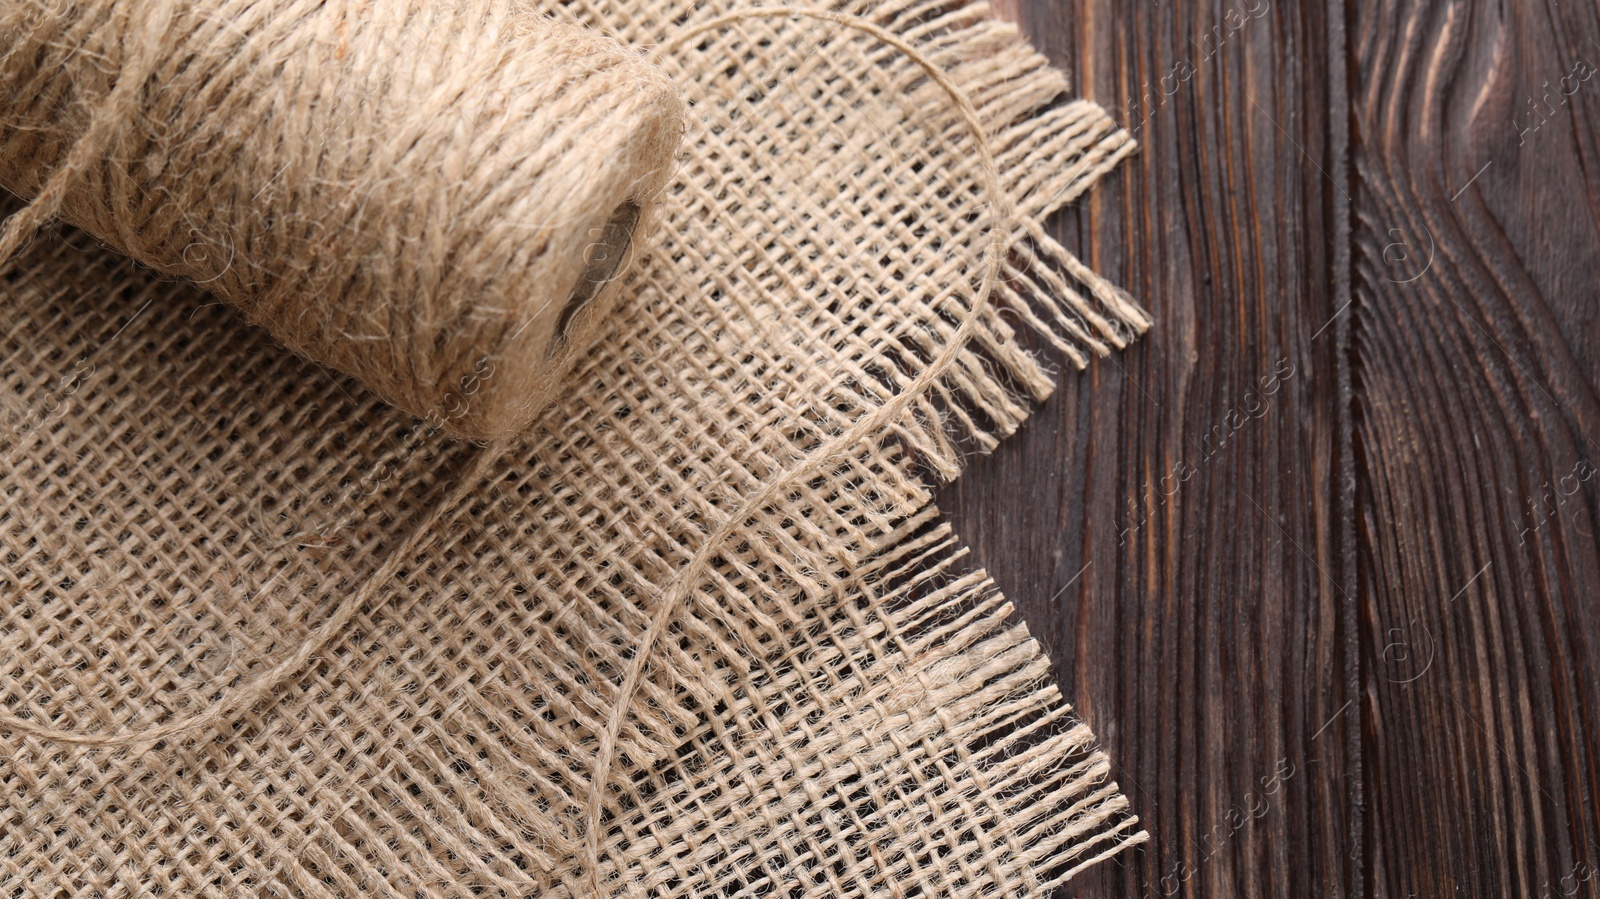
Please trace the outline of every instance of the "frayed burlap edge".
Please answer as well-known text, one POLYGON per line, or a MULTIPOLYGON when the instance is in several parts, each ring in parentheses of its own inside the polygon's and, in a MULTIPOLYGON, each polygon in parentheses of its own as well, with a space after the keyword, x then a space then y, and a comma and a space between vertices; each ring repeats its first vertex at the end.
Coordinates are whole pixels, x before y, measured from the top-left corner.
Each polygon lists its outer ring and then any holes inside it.
MULTIPOLYGON (((921 699, 871 704, 873 718, 915 710, 935 724, 915 738, 900 732, 896 759, 875 759, 874 764, 908 766, 937 752, 913 748, 919 739, 931 741, 948 754, 938 775, 950 790, 971 796, 961 811, 969 828, 987 831, 985 858, 995 882, 1020 886, 1022 895, 1043 895, 1084 869, 1148 838, 1111 775, 1111 762, 1051 681, 1049 661, 982 569, 954 575, 967 552, 938 517, 930 492, 912 486, 923 505, 892 530, 857 542, 847 580, 830 603, 871 605, 897 634, 897 654, 932 664, 937 686, 903 667, 872 673, 886 652, 877 640, 838 639, 859 679, 835 688, 839 696, 868 696, 908 677, 921 685, 921 699)), ((929 474, 941 482, 957 478, 969 451, 988 452, 1016 430, 1056 386, 1051 366, 1025 349, 1011 315, 1078 369, 1129 344, 1148 328, 1151 320, 1129 295, 1085 266, 1047 232, 1042 219, 1073 201, 1137 148, 1133 138, 1092 101, 1065 99, 1067 77, 1021 39, 1016 27, 990 18, 986 3, 911 2, 865 5, 862 13, 918 44, 961 87, 982 119, 1014 210, 1003 277, 971 340, 925 401, 861 455, 890 455, 904 447, 902 489, 929 474)), ((840 748, 868 753, 885 728, 863 725, 852 742, 850 721, 831 721, 840 748)), ((805 672, 754 670, 750 696, 774 691, 772 682, 805 678, 805 672)), ((787 739, 779 734, 751 738, 776 754, 787 739)), ((738 710, 727 710, 713 730, 735 732, 738 710)), ((961 894, 959 886, 926 884, 929 893, 961 894)), ((629 864, 613 858, 619 879, 627 879, 629 864)), ((783 829, 770 821, 758 831, 770 835, 783 829)), ((774 842, 768 851, 781 855, 788 848, 774 842)), ((824 777, 807 789, 826 791, 824 777)))

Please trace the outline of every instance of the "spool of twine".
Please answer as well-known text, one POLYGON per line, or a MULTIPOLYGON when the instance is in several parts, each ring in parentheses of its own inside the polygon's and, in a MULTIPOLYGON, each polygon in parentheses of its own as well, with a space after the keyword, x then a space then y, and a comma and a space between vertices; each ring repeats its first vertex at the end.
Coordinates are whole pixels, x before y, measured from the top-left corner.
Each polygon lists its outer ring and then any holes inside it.
POLYGON ((620 292, 612 285, 651 221, 653 201, 670 177, 686 114, 677 89, 654 66, 613 39, 549 21, 516 0, 284 0, 13 0, 0 10, 0 183, 31 203, 0 229, 0 264, 54 217, 69 222, 148 267, 203 285, 296 352, 360 380, 379 396, 454 435, 488 441, 514 435, 549 402, 567 371, 596 337, 620 292))

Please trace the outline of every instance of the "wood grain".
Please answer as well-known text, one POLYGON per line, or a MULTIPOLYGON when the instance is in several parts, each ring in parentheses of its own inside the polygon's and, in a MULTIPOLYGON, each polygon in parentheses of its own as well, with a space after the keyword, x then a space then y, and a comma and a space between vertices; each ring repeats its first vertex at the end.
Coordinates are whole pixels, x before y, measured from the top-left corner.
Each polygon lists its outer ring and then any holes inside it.
POLYGON ((1072 374, 1022 431, 940 496, 944 507, 1055 659, 1064 690, 1101 737, 1153 842, 1072 882, 1064 893, 1085 896, 1600 896, 1600 413, 1594 386, 1600 374, 1600 131, 1600 61, 1600 11, 1594 3, 1378 2, 1015 0, 1008 11, 1078 85, 1135 129, 1145 148, 1057 223, 1058 236, 1145 301, 1157 325, 1135 349, 1072 374))
POLYGON ((1600 548, 1596 542, 1593 469, 1600 412, 1595 396, 1596 272, 1600 270, 1595 113, 1600 107, 1600 29, 1593 4, 1530 2, 1503 6, 1370 4, 1355 21, 1360 222, 1356 230, 1356 420, 1366 695, 1374 886, 1389 895, 1567 895, 1570 888, 1600 889, 1579 871, 1597 863, 1600 834, 1600 548), (1397 238, 1417 247, 1418 277, 1395 279, 1383 256, 1397 238), (1558 85, 1581 61, 1591 77, 1571 82, 1572 97, 1558 85))

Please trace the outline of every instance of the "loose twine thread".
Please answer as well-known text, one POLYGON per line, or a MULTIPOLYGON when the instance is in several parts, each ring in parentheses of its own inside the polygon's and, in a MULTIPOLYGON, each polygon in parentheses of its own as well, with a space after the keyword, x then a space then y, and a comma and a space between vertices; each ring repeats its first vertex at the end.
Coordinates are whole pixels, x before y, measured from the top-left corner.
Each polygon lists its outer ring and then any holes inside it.
MULTIPOLYGON (((968 95, 928 56, 893 32, 860 16, 814 7, 786 5, 735 11, 683 29, 655 49, 656 58, 710 31, 749 19, 798 17, 827 22, 862 33, 903 54, 941 88, 976 141, 979 172, 994 214, 989 220, 983 279, 974 299, 948 343, 902 391, 772 479, 715 528, 666 589, 631 660, 601 730, 585 803, 584 860, 594 894, 603 895, 601 839, 605 797, 614 766, 620 733, 656 646, 723 545, 747 520, 813 473, 843 456, 906 411, 961 358, 1000 282, 1013 207, 1001 183, 989 138, 968 95)), ((213 725, 238 709, 252 705, 302 669, 345 630, 360 612, 428 539, 440 517, 466 499, 499 458, 504 444, 480 445, 457 484, 418 518, 406 537, 361 588, 349 595, 297 650, 255 678, 227 690, 202 712, 165 724, 94 735, 50 727, 12 713, 0 713, 0 727, 46 741, 88 747, 141 749, 213 725)), ((59 210, 62 196, 93 159, 96 138, 103 139, 116 125, 110 113, 147 79, 158 61, 147 51, 126 71, 83 136, 29 206, 11 218, 0 232, 0 267, 10 260, 59 210)), ((1096 297, 1115 306, 1121 302, 1110 287, 1094 279, 1088 283, 1096 297)), ((148 26, 159 34, 159 22, 148 26)))

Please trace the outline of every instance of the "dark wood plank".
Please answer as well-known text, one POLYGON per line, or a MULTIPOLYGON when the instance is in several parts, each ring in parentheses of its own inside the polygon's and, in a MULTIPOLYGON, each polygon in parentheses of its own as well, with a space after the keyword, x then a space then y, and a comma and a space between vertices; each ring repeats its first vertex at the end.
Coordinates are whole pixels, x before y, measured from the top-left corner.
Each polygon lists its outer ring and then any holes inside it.
POLYGON ((1149 848, 1085 875, 1066 892, 1086 896, 1600 896, 1600 397, 1600 7, 1593 3, 1273 2, 1116 3, 1111 0, 1011 0, 1001 5, 1094 96, 1136 127, 1147 148, 1058 224, 1069 245, 1145 299, 1158 324, 1137 349, 1073 375, 1021 434, 941 496, 957 525, 1054 655, 1064 689, 1101 735, 1154 839, 1149 848), (1257 414, 1240 415, 1248 389, 1283 360, 1294 368, 1257 414))
POLYGON ((1142 297, 1156 320, 1155 330, 1132 351, 1063 377, 1060 390, 997 455, 978 461, 941 499, 959 529, 1054 657, 1063 686, 1119 765, 1118 777, 1154 838, 1148 848, 1086 873, 1065 892, 1085 896, 1338 896, 1360 891, 1358 704, 1353 691, 1356 590, 1348 549, 1349 420, 1339 389, 1348 323, 1337 317, 1348 259, 1332 232, 1346 226, 1350 187, 1329 110, 1346 108, 1341 79, 1329 79, 1334 29, 1321 6, 1250 0, 1182 4, 1093 0, 1017 5, 1027 32, 1072 74, 1079 89, 1136 127, 1145 149, 1060 221, 1060 234, 1092 264, 1142 297))
POLYGON ((1595 539, 1600 429, 1597 275, 1600 265, 1600 11, 1594 3, 1528 0, 1511 4, 1353 3, 1359 174, 1354 355, 1363 608, 1366 736, 1374 895, 1600 896, 1600 548, 1595 539), (1409 250, 1411 271, 1400 274, 1393 263, 1409 250))

